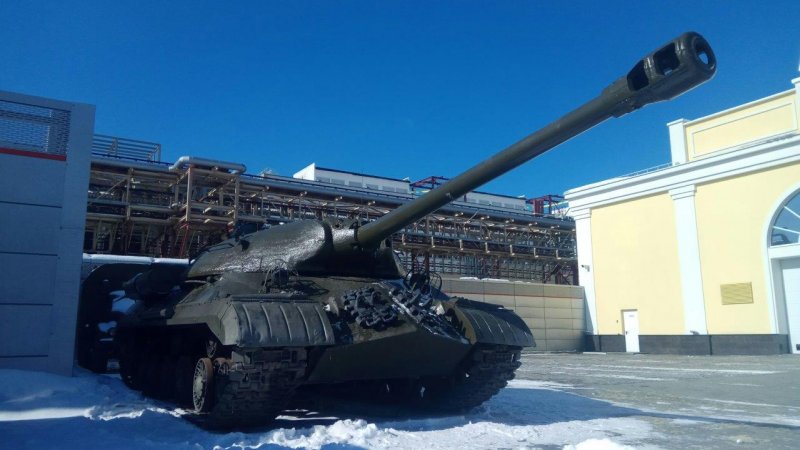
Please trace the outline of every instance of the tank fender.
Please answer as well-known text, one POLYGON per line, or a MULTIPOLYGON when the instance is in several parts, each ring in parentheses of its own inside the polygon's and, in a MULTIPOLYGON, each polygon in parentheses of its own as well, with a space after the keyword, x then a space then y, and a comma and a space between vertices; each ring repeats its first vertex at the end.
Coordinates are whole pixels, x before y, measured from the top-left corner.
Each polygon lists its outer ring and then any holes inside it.
POLYGON ((470 300, 463 298, 453 298, 445 304, 446 314, 453 315, 461 326, 466 338, 473 344, 479 343, 525 347, 535 347, 536 345, 531 331, 522 319, 513 311, 504 307, 470 300))
POLYGON ((241 347, 294 347, 323 346, 335 344, 333 329, 321 304, 313 300, 274 298, 266 299, 259 296, 232 296, 228 307, 221 316, 219 325, 221 329, 216 333, 223 345, 233 345, 241 347))

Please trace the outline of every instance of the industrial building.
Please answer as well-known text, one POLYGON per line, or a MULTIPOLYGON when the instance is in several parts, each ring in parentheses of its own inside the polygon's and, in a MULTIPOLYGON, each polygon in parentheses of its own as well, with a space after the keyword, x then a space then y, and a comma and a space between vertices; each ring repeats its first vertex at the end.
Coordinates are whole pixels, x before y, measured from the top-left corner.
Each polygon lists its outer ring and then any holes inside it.
POLYGON ((795 79, 793 89, 694 120, 678 120, 668 124, 672 160, 670 165, 573 189, 566 193, 576 225, 580 284, 585 288, 587 312, 587 348, 596 350, 662 353, 719 354, 800 353, 800 111, 799 79, 795 79))
MULTIPOLYGON (((236 227, 249 231, 301 219, 348 218, 370 221, 428 191, 428 184, 332 169, 322 169, 312 164, 290 177, 271 174, 249 175, 244 164, 184 156, 173 163, 160 161, 161 148, 159 144, 100 135, 96 135, 93 144, 84 252, 188 258, 204 246, 222 240, 236 227)), ((576 265, 574 222, 559 212, 556 200, 549 202, 482 193, 472 193, 418 221, 394 236, 393 245, 409 268, 420 264, 442 275, 522 280, 544 283, 575 284, 574 274, 576 265)))

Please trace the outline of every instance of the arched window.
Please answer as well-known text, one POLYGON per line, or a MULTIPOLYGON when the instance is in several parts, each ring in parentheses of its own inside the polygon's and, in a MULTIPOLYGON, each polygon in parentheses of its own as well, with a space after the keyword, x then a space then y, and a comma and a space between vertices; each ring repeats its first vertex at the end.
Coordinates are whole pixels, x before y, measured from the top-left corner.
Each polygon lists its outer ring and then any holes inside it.
POLYGON ((770 246, 776 246, 792 244, 796 244, 800 242, 800 191, 793 194, 786 203, 783 204, 774 221, 771 227, 770 242, 770 246))

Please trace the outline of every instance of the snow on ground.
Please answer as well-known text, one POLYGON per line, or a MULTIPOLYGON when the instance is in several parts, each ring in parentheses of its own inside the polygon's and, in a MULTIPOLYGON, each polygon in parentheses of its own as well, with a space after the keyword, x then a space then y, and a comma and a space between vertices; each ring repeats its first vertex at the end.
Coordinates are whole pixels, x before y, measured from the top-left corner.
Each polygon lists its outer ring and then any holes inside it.
POLYGON ((549 447, 581 450, 647 448, 646 440, 655 434, 648 422, 633 417, 638 411, 560 391, 567 385, 517 380, 477 411, 468 415, 431 417, 388 414, 383 409, 364 405, 350 405, 343 409, 280 417, 271 427, 249 432, 214 433, 205 431, 180 417, 185 412, 168 404, 145 398, 124 386, 118 378, 82 372, 71 378, 37 372, 0 370, 0 433, 7 448, 92 448, 101 445, 106 448, 262 449, 308 448, 315 449, 395 448, 400 449, 450 449, 507 448, 520 449, 549 447))

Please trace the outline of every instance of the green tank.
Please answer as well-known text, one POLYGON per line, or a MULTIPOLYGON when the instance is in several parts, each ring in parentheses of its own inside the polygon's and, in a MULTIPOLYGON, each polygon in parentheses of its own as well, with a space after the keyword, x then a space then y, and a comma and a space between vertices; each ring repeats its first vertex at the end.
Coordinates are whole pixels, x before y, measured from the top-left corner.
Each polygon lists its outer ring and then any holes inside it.
POLYGON ((624 115, 647 104, 672 98, 710 79, 717 69, 714 54, 705 39, 695 32, 683 34, 647 56, 594 99, 428 193, 371 222, 332 220, 303 220, 236 237, 204 249, 188 267, 154 263, 125 283, 125 291, 137 303, 120 318, 114 334, 121 376, 126 384, 151 396, 173 400, 195 411, 191 416, 205 426, 219 428, 240 427, 267 422, 283 410, 298 389, 310 386, 350 386, 360 393, 445 412, 462 412, 485 402, 505 386, 519 366, 521 349, 536 345, 530 329, 511 309, 445 295, 433 274, 405 272, 389 243, 391 234, 606 119, 624 115))

